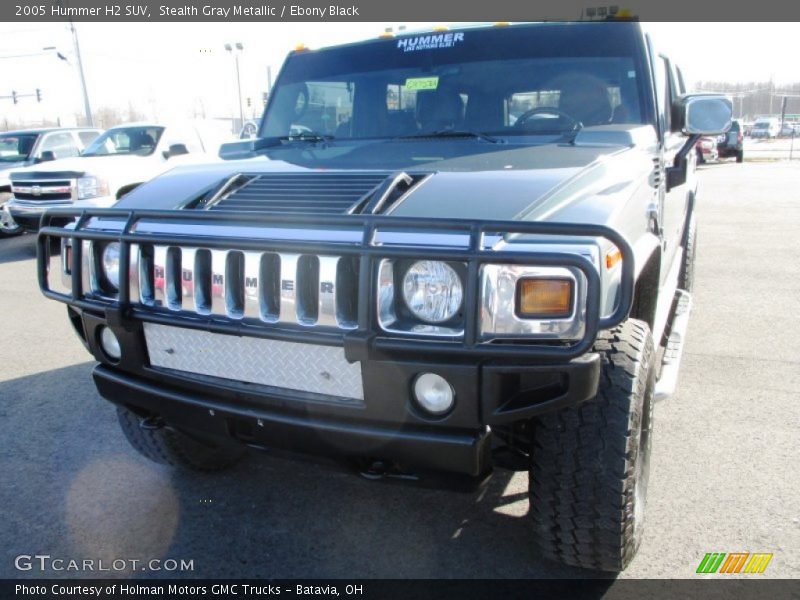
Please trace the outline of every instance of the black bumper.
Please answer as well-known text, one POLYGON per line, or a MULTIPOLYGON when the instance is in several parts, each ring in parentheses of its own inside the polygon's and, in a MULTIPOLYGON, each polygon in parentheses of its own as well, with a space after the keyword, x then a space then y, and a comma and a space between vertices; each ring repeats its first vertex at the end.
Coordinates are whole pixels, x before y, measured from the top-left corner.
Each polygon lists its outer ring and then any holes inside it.
POLYGON ((722 146, 718 145, 717 148, 719 156, 724 158, 737 156, 743 149, 743 147, 729 146, 722 146))
POLYGON ((525 364, 492 361, 464 362, 444 362, 399 355, 383 360, 368 360, 361 363, 365 400, 360 403, 344 403, 288 390, 277 391, 241 382, 204 378, 150 367, 141 323, 114 324, 102 316, 68 309, 73 324, 89 349, 101 363, 93 373, 100 395, 116 404, 127 406, 142 415, 157 414, 173 427, 236 439, 251 446, 274 447, 315 454, 388 460, 416 468, 479 476, 491 470, 492 429, 590 399, 596 394, 600 369, 599 355, 591 353, 565 363, 525 364), (411 397, 412 380, 421 372, 434 372, 448 379, 456 393, 456 406, 447 416, 432 418, 417 408, 411 397), (123 360, 113 365, 98 346, 99 327, 111 327, 122 344, 123 360))
POLYGON ((490 432, 485 428, 474 432, 410 430, 376 426, 361 422, 333 421, 234 406, 213 398, 170 388, 113 371, 101 365, 94 369, 94 380, 101 395, 112 402, 162 416, 166 422, 174 426, 218 436, 231 437, 253 446, 273 447, 328 456, 386 458, 420 467, 475 476, 485 473, 490 467, 490 432))

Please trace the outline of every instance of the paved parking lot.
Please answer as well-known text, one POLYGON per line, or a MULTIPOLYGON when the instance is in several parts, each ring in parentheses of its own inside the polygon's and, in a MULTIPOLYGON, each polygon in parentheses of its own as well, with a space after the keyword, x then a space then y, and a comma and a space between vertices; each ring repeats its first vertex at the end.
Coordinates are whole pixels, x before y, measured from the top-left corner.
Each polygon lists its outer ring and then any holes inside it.
MULTIPOLYGON (((97 396, 90 378, 92 362, 69 327, 63 306, 43 299, 36 288, 33 237, 0 240, 0 312, 3 322, 0 350, 0 497, 4 522, 0 530, 0 577, 35 575, 14 570, 15 555, 41 553, 68 559, 167 558, 194 560, 194 577, 585 577, 585 573, 543 561, 528 544, 527 476, 499 473, 481 493, 460 493, 367 482, 331 468, 258 453, 229 473, 210 476, 190 476, 145 461, 128 446, 117 426, 113 408, 97 396)), ((645 541, 626 577, 691 577, 705 552, 774 552, 765 577, 800 577, 800 449, 800 320, 800 163, 713 164, 702 168, 696 298, 678 395, 656 407, 654 448, 645 541)))

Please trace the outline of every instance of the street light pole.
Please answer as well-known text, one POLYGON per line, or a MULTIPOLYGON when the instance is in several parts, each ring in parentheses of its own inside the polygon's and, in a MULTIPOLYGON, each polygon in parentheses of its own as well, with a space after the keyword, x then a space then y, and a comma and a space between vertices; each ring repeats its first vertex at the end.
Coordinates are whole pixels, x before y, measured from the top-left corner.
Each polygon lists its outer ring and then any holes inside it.
POLYGON ((243 44, 240 42, 236 42, 235 47, 236 51, 234 53, 234 48, 229 44, 225 43, 225 49, 233 54, 235 61, 236 76, 237 82, 238 99, 240 118, 240 128, 244 126, 244 117, 241 86, 239 62, 239 55, 243 48, 243 44))
MULTIPOLYGON (((74 52, 75 52, 80 80, 83 98, 85 117, 87 122, 87 126, 93 126, 93 119, 89 101, 85 77, 80 50, 77 32, 71 18, 68 20, 73 42, 74 52)), ((65 3, 64 0, 57 0, 63 7, 65 3)), ((60 54, 58 58, 62 58, 60 54)))

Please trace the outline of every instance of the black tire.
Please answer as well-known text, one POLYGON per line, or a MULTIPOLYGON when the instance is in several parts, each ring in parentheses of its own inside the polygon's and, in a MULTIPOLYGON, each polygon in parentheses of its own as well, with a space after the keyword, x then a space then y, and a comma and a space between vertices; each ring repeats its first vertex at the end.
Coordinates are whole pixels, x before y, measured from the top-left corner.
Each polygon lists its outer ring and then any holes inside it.
POLYGON ((565 564, 600 571, 621 572, 633 559, 642 539, 644 507, 649 476, 649 461, 651 442, 655 356, 651 333, 646 323, 631 318, 613 330, 601 332, 595 346, 603 363, 598 393, 594 399, 535 419, 531 457, 529 493, 535 542, 543 556, 565 564))
POLYGON ((688 225, 684 235, 683 244, 683 258, 678 281, 678 288, 692 293, 694 282, 695 262, 697 235, 697 229, 694 215, 690 215, 688 225))
POLYGON ((12 194, 7 192, 0 192, 0 238, 17 236, 24 233, 24 229, 19 225, 13 222, 10 215, 4 215, 3 210, 6 203, 12 198, 12 194))
POLYGON ((131 446, 141 454, 154 462, 195 471, 218 471, 233 465, 242 458, 247 450, 243 445, 235 443, 202 442, 181 432, 165 427, 154 429, 144 428, 140 425, 142 418, 126 408, 117 407, 117 415, 121 428, 131 446))
POLYGON ((743 150, 741 150, 736 153, 736 162, 738 163, 742 163, 743 161, 743 150))

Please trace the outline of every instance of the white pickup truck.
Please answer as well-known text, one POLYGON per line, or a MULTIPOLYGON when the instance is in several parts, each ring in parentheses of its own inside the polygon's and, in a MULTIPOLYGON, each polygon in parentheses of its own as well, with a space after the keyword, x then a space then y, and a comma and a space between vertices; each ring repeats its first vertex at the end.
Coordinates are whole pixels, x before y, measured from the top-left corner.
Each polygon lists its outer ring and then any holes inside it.
POLYGON ((0 238, 19 234, 24 231, 16 224, 6 209, 6 204, 11 197, 9 174, 12 170, 16 170, 43 162, 77 156, 100 134, 101 130, 90 128, 39 128, 11 131, 0 133, 0 238))
POLYGON ((80 156, 52 161, 13 171, 10 175, 12 197, 8 204, 8 210, 15 221, 28 231, 38 231, 41 215, 46 209, 56 207, 110 207, 121 197, 139 185, 177 165, 193 162, 208 162, 216 159, 220 143, 226 138, 209 123, 190 122, 166 126, 152 123, 139 123, 123 125, 109 129, 92 142, 80 156))

